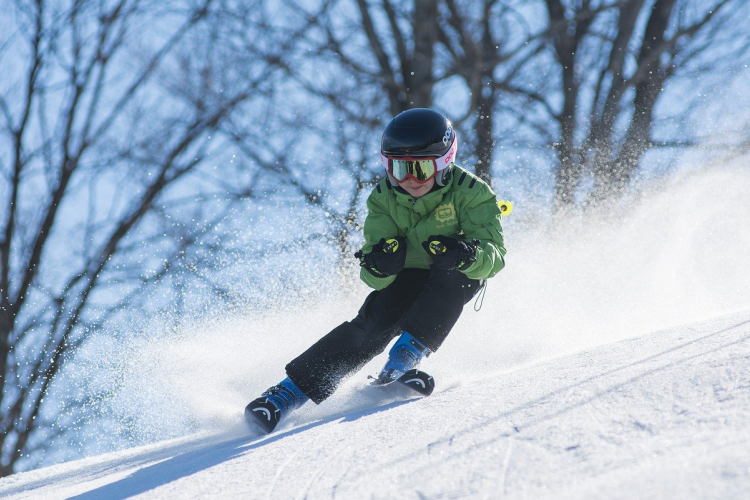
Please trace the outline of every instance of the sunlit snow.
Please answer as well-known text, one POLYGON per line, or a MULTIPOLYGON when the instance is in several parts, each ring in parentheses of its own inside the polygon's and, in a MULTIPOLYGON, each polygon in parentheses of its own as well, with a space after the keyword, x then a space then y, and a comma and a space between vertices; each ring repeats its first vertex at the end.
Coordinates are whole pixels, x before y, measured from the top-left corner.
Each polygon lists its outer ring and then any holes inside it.
POLYGON ((80 499, 169 498, 718 498, 747 498, 750 491, 750 210, 750 171, 727 167, 687 173, 621 207, 618 216, 571 215, 567 219, 533 225, 519 205, 506 225, 508 267, 490 282, 480 313, 469 306, 442 348, 422 366, 437 379, 437 392, 427 399, 398 399, 370 391, 365 378, 385 360, 382 355, 345 383, 333 397, 320 406, 306 405, 269 436, 252 437, 241 424, 244 404, 284 376, 283 365, 336 324, 353 317, 368 290, 364 287, 259 317, 230 317, 182 327, 181 331, 149 341, 135 339, 127 348, 117 401, 121 417, 154 444, 0 478, 0 498, 80 499), (158 441, 197 430, 201 432, 174 440, 158 441))

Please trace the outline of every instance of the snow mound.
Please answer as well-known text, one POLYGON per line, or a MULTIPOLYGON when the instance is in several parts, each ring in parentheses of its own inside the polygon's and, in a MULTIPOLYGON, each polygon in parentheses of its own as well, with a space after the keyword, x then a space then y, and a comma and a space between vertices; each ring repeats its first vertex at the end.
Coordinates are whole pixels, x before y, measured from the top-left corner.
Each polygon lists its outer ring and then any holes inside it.
POLYGON ((258 438, 247 435, 238 412, 234 423, 220 432, 197 435, 14 475, 0 480, 0 497, 7 499, 61 499, 92 500, 188 498, 597 498, 619 499, 704 498, 741 499, 750 492, 750 341, 750 310, 703 322, 656 332, 478 379, 441 384, 439 371, 434 373, 439 387, 431 398, 390 401, 355 393, 348 384, 345 393, 353 401, 346 412, 332 416, 309 404, 271 435, 258 438))

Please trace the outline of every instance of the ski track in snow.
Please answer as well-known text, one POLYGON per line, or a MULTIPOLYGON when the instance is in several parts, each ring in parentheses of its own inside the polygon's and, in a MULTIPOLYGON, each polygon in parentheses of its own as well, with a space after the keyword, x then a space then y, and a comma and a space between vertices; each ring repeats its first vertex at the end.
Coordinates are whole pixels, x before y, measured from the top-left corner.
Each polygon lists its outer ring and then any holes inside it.
POLYGON ((302 409, 297 419, 284 422, 275 434, 252 437, 239 425, 220 433, 198 435, 17 474, 0 480, 0 499, 68 499, 83 500, 235 498, 365 498, 610 499, 712 498, 749 499, 750 491, 750 310, 702 322, 648 334, 477 380, 440 387, 430 398, 392 401, 381 397, 373 407, 361 407, 338 415, 316 418, 314 410, 302 409))

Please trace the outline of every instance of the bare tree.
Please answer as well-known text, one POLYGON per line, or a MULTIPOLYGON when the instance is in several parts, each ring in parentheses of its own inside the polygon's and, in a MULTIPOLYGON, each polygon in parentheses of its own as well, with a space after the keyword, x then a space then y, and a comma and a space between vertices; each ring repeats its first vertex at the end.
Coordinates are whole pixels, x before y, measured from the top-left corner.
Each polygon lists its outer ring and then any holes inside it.
POLYGON ((515 76, 519 63, 509 64, 510 59, 526 60, 517 54, 525 52, 529 40, 535 35, 515 7, 503 1, 495 0, 471 1, 445 0, 438 25, 440 45, 449 58, 440 65, 445 67, 444 78, 458 76, 464 81, 469 98, 465 115, 456 118, 457 123, 466 124, 471 123, 472 133, 467 135, 463 144, 475 167, 475 173, 489 184, 493 181, 491 169, 498 133, 495 124, 499 111, 503 109, 502 97, 515 91, 509 83, 515 76))
POLYGON ((305 235, 305 244, 320 241, 332 243, 338 248, 342 270, 352 263, 352 240, 362 220, 361 210, 365 188, 378 180, 379 168, 371 168, 377 161, 377 148, 382 126, 391 116, 411 107, 431 105, 437 10, 434 2, 420 0, 409 6, 386 0, 379 2, 324 0, 313 4, 260 2, 250 8, 240 3, 226 5, 224 17, 226 24, 236 27, 224 43, 235 48, 237 65, 247 58, 262 60, 284 72, 287 80, 274 89, 262 126, 242 119, 231 119, 221 127, 242 154, 274 182, 278 199, 299 200, 312 210, 325 214, 328 220, 327 231, 305 235), (256 43, 256 33, 245 28, 259 17, 264 20, 260 30, 266 36, 264 45, 256 43), (256 147, 260 142, 269 146, 262 152, 256 147))
MULTIPOLYGON (((436 107, 445 111, 445 107, 434 101, 436 85, 456 76, 463 80, 470 103, 462 116, 452 117, 458 126, 467 125, 473 131, 462 136, 462 156, 472 159, 478 175, 490 182, 490 169, 495 142, 493 125, 501 94, 508 91, 506 82, 514 72, 499 76, 498 68, 513 55, 523 50, 524 42, 531 36, 529 27, 519 22, 520 14, 500 1, 465 2, 461 0, 397 2, 389 0, 370 1, 358 0, 353 2, 339 1, 321 2, 320 13, 309 16, 311 30, 306 32, 310 50, 303 55, 316 60, 316 72, 310 73, 308 64, 291 63, 288 54, 283 63, 289 75, 300 83, 311 98, 319 100, 325 109, 334 110, 354 131, 368 130, 374 139, 389 117, 414 107, 436 107)), ((449 108, 456 96, 444 95, 449 108)), ((296 6, 294 12, 305 11, 296 6)), ((350 140, 356 133, 348 133, 350 140)))
POLYGON ((352 27, 365 33, 367 43, 364 47, 345 46, 337 37, 330 24, 326 27, 329 47, 338 58, 341 64, 375 80, 387 94, 390 107, 390 114, 394 116, 404 110, 416 107, 428 107, 432 105, 432 88, 435 82, 434 67, 434 54, 437 35, 438 12, 437 3, 432 0, 414 0, 411 4, 403 3, 397 4, 389 0, 368 3, 364 0, 356 0, 360 16, 360 23, 352 27), (361 51, 363 47, 369 54, 372 61, 363 60, 361 51))
MULTIPOLYGON (((669 83, 694 63, 716 71, 727 69, 726 63, 746 52, 749 40, 738 20, 748 11, 745 2, 726 0, 700 4, 686 0, 622 0, 606 2, 545 0, 550 25, 546 31, 557 65, 557 88, 552 91, 536 82, 536 90, 527 94, 551 116, 557 127, 557 138, 553 143, 559 162, 556 179, 555 203, 559 209, 575 204, 576 194, 588 174, 592 175, 594 187, 589 194, 588 200, 601 200, 623 191, 630 181, 644 153, 659 142, 653 139, 657 105, 669 83), (563 101, 560 107, 552 105, 553 98, 563 101)), ((683 108, 682 115, 686 116, 690 109, 683 108)))
POLYGON ((62 431, 54 426, 60 415, 49 402, 62 399, 53 391, 56 379, 91 335, 138 300, 146 286, 163 278, 205 237, 205 229, 226 218, 227 200, 248 195, 252 182, 223 193, 222 203, 205 204, 203 224, 182 225, 182 236, 176 239, 173 231, 186 205, 196 205, 196 183, 206 183, 212 136, 237 108, 261 94, 270 77, 255 65, 239 81, 210 65, 211 59, 184 58, 187 41, 200 33, 207 48, 216 32, 206 28, 212 17, 213 0, 164 5, 136 0, 49 2, 42 0, 16 1, 3 3, 3 12, 12 14, 15 28, 0 41, 0 61, 8 78, 0 92, 0 203, 0 419, 0 476, 7 475, 43 441, 62 431))
MULTIPOLYGON (((353 151, 344 144, 369 144, 360 140, 366 133, 373 142, 389 117, 413 106, 442 106, 434 98, 442 83, 459 76, 469 100, 465 113, 455 119, 465 132, 461 156, 470 157, 479 175, 489 181, 498 141, 552 149, 556 154, 556 207, 571 206, 590 177, 595 187, 588 194, 588 200, 603 199, 626 188, 646 150, 677 141, 653 137, 656 107, 672 80, 687 76, 690 65, 719 70, 747 47, 740 20, 747 7, 737 0, 717 0, 710 4, 679 0, 613 0, 606 2, 550 0, 505 0, 416 2, 326 0, 318 3, 314 11, 292 3, 290 12, 303 16, 308 24, 297 33, 305 38, 305 52, 284 54, 274 60, 307 96, 280 128, 300 130, 300 124, 323 140, 338 136, 337 146, 348 159, 353 151), (340 125, 326 130, 313 116, 334 116, 340 125)), ((290 162, 271 161, 271 167, 282 164, 304 198, 344 221, 353 221, 358 198, 351 195, 347 214, 325 205, 325 185, 304 174, 290 162)), ((367 186, 374 180, 372 171, 351 160, 342 170, 351 174, 352 185, 367 186)), ((248 144, 246 131, 235 135, 248 144)), ((452 95, 440 95, 450 103, 452 95)))

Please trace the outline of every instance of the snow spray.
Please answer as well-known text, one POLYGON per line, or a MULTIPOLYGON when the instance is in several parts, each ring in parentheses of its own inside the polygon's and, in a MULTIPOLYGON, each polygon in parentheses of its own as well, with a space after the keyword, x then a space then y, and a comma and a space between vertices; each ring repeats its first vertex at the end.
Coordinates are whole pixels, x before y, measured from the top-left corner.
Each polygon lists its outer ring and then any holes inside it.
MULTIPOLYGON (((592 211, 539 224, 524 223, 524 208, 517 201, 513 218, 503 218, 507 252, 505 269, 489 281, 483 308, 476 314, 469 306, 439 351, 424 364, 438 382, 438 391, 525 365, 672 326, 708 318, 748 307, 750 300, 750 171, 725 167, 678 175, 659 188, 634 197, 618 213, 592 211)), ((143 430, 142 440, 153 440, 194 431, 229 428, 239 422, 246 403, 285 376, 284 365, 338 324, 354 317, 369 291, 352 272, 352 286, 345 290, 326 289, 309 300, 288 301, 277 311, 221 317, 180 327, 178 333, 132 343, 127 365, 120 377, 121 392, 112 402, 123 423, 143 430)), ((361 393, 368 373, 375 373, 386 358, 382 354, 347 381, 325 405, 305 405, 294 418, 307 419, 320 418, 371 403, 361 393)))

